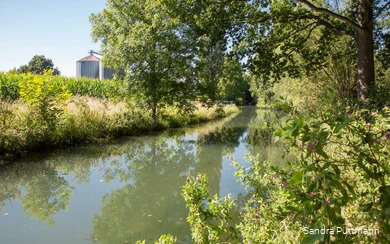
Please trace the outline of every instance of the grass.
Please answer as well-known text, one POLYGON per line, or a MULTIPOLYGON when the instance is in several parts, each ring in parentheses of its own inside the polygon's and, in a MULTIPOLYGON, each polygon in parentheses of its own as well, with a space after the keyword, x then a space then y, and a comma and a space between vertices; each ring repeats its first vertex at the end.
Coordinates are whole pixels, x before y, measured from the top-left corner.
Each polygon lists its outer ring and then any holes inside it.
POLYGON ((207 109, 199 104, 195 104, 196 110, 191 114, 181 113, 177 108, 171 107, 166 107, 161 111, 164 116, 160 116, 156 119, 153 119, 150 112, 146 111, 138 106, 134 102, 126 101, 113 102, 112 100, 82 96, 73 96, 66 105, 61 112, 56 115, 54 126, 45 122, 36 109, 20 99, 12 101, 8 101, 0 100, 0 156, 3 160, 32 151, 36 151, 46 148, 54 148, 77 144, 102 143, 113 138, 126 135, 137 135, 143 133, 175 127, 182 127, 188 125, 208 121, 236 113, 240 110, 234 105, 228 105, 221 108, 214 107, 207 109))

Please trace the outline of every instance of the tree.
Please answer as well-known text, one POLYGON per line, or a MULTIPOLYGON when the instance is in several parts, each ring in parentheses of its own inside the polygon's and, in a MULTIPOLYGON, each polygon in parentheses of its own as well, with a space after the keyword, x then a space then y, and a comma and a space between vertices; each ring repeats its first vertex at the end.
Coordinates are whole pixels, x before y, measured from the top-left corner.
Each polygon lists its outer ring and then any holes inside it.
MULTIPOLYGON (((304 47, 305 44, 317 29, 320 35, 318 39, 318 45, 325 46, 329 46, 336 37, 342 35, 347 35, 353 38, 356 47, 357 63, 357 83, 358 99, 361 101, 366 101, 369 95, 370 90, 374 87, 375 82, 374 67, 374 31, 378 20, 390 5, 390 2, 381 4, 381 1, 371 0, 335 1, 321 1, 320 3, 304 0, 297 0, 295 1, 273 1, 269 4, 266 4, 269 8, 265 11, 261 10, 257 11, 257 16, 261 16, 259 22, 267 21, 267 25, 260 27, 258 31, 261 36, 269 40, 268 44, 274 43, 273 47, 278 48, 280 52, 265 56, 266 60, 259 55, 255 58, 261 63, 278 63, 276 66, 280 68, 285 68, 292 65, 292 60, 291 55, 297 52, 312 64, 321 65, 321 60, 326 54, 326 49, 320 50, 317 45, 315 58, 308 57, 309 52, 303 53, 308 49, 304 47)), ((266 49, 270 47, 262 44, 256 47, 258 53, 263 52, 276 51, 266 49)), ((264 5, 266 1, 254 1, 258 8, 264 5)), ((272 66, 264 65, 260 69, 268 69, 272 66)), ((258 43, 265 44, 264 40, 258 43)))
MULTIPOLYGON (((377 30, 378 22, 383 22, 390 6, 390 2, 375 0, 355 0, 347 1, 331 0, 323 1, 295 0, 291 1, 279 0, 270 1, 266 0, 240 1, 208 1, 200 16, 211 16, 227 21, 231 23, 226 33, 233 33, 237 42, 243 41, 240 45, 246 45, 246 50, 252 69, 256 69, 267 81, 272 77, 277 80, 286 75, 297 75, 296 59, 297 54, 304 59, 312 70, 322 65, 326 56, 326 47, 330 47, 339 35, 346 35, 351 37, 355 43, 357 60, 357 83, 358 99, 365 102, 369 96, 369 92, 375 83, 374 66, 374 37, 383 33, 377 30), (318 34, 315 50, 307 45, 307 41, 312 37, 313 33, 318 34), (225 8, 227 15, 218 15, 220 8, 225 8)), ((196 4, 195 0, 183 1, 188 4, 196 4)), ((197 21, 202 25, 203 21, 197 21)))
POLYGON ((26 73, 30 72, 34 74, 38 74, 41 75, 43 74, 45 70, 51 70, 53 71, 52 75, 60 75, 60 70, 59 72, 58 68, 54 68, 54 65, 52 60, 48 58, 47 57, 46 59, 44 55, 35 55, 30 61, 27 65, 23 65, 16 71, 19 73, 26 73))
POLYGON ((127 70, 132 93, 146 102, 153 115, 156 116, 158 107, 162 107, 168 104, 178 105, 186 109, 191 107, 186 101, 193 93, 191 85, 194 72, 193 62, 193 45, 189 27, 179 21, 177 17, 171 15, 169 8, 160 1, 144 0, 125 1, 121 0, 108 0, 106 7, 101 13, 90 15, 90 21, 92 25, 92 37, 94 41, 101 40, 101 48, 103 55, 103 63, 108 67, 127 70))
POLYGON ((249 89, 250 88, 248 80, 245 76, 242 66, 236 57, 231 58, 225 58, 224 62, 223 71, 220 79, 218 84, 218 88, 221 98, 225 100, 232 100, 239 104, 250 102, 251 99, 249 89))

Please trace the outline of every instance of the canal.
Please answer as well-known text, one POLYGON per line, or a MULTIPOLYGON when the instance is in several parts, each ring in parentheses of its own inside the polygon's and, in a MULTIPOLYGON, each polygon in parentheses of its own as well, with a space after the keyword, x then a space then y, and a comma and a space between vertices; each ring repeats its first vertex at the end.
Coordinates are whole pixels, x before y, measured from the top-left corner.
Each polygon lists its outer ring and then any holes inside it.
POLYGON ((232 157, 245 164, 250 165, 245 159, 247 152, 257 156, 259 160, 281 157, 281 146, 273 144, 269 132, 260 129, 264 122, 271 122, 274 118, 273 112, 257 110, 253 107, 243 107, 241 113, 235 116, 183 129, 177 129, 141 136, 121 138, 114 143, 98 146, 82 146, 32 155, 15 163, 0 168, 0 243, 12 244, 23 243, 67 243, 133 243, 137 240, 146 240, 157 239, 161 234, 170 233, 178 238, 179 243, 191 243, 190 228, 186 221, 187 211, 181 192, 186 180, 187 175, 208 174, 210 193, 223 197, 230 193, 235 198, 245 196, 244 186, 236 182, 235 169, 230 166, 232 157))

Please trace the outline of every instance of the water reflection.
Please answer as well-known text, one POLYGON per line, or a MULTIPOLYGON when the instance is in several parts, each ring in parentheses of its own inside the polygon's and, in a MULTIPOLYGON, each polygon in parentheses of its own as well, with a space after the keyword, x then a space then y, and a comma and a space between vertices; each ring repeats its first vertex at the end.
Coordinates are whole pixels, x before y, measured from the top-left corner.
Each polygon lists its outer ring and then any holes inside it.
POLYGON ((107 181, 118 179, 126 183, 123 187, 103 196, 103 204, 99 214, 95 214, 92 221, 93 226, 92 239, 102 243, 123 243, 127 241, 133 244, 136 240, 148 238, 157 239, 162 233, 170 233, 182 238, 189 234, 187 230, 183 230, 187 213, 181 193, 181 187, 185 181, 185 176, 196 163, 193 142, 186 141, 182 136, 171 140, 161 136, 137 138, 127 147, 123 162, 117 161, 112 162, 110 168, 106 169, 104 177, 107 181))
MULTIPOLYGON (((281 152, 275 152, 275 146, 269 142, 268 133, 258 129, 260 124, 267 118, 260 114, 260 121, 255 119, 257 111, 253 108, 245 108, 238 116, 190 128, 168 131, 152 135, 122 139, 114 144, 97 147, 78 147, 43 155, 37 155, 0 169, 0 224, 7 226, 12 222, 17 222, 17 211, 23 211, 26 219, 22 220, 23 226, 29 217, 54 227, 37 226, 43 235, 27 236, 21 243, 43 243, 46 236, 51 236, 51 241, 57 243, 69 243, 68 236, 72 237, 72 243, 85 243, 85 239, 100 243, 131 243, 140 239, 155 239, 163 233, 170 233, 178 237, 179 241, 190 242, 190 230, 186 222, 187 212, 181 193, 181 188, 188 173, 195 174, 200 173, 208 175, 210 194, 225 192, 241 193, 239 188, 228 188, 236 182, 225 155, 230 154, 243 155, 247 151, 268 157, 281 152), (75 229, 69 230, 74 223, 85 223, 77 228, 77 239, 75 229), (13 203, 21 202, 21 210, 13 209, 13 203), (12 208, 13 214, 5 215, 12 208)), ((5 243, 18 243, 17 238, 21 238, 17 231, 23 232, 25 227, 12 228, 13 236, 5 237, 5 243)), ((0 228, 0 236, 6 236, 8 228, 0 228)), ((245 195, 240 195, 240 201, 245 199, 245 195)), ((272 113, 268 119, 272 120, 272 113)))
POLYGON ((57 170, 50 165, 36 164, 34 166, 26 165, 20 165, 20 167, 14 167, 6 171, 1 172, 0 190, 0 211, 8 203, 12 204, 12 201, 17 199, 22 201, 22 209, 28 218, 35 218, 40 221, 45 222, 49 225, 53 225, 56 223, 53 219, 54 214, 61 210, 65 210, 70 202, 70 198, 73 193, 74 187, 70 186, 68 181, 63 176, 59 175, 57 170))

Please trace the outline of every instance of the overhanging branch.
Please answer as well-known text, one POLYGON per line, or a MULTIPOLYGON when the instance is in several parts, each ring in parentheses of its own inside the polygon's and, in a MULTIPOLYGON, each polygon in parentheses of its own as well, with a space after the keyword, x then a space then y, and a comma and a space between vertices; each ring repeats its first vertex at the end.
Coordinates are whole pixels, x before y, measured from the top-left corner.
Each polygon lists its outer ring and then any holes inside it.
POLYGON ((379 9, 377 13, 373 18, 373 20, 374 20, 380 16, 383 12, 387 8, 390 6, 390 0, 389 2, 384 5, 384 6, 379 9))
POLYGON ((327 15, 344 22, 355 29, 359 30, 363 29, 362 27, 354 22, 348 18, 344 16, 337 14, 327 9, 317 7, 308 1, 306 0, 296 0, 299 2, 305 5, 315 12, 327 14, 327 15))

